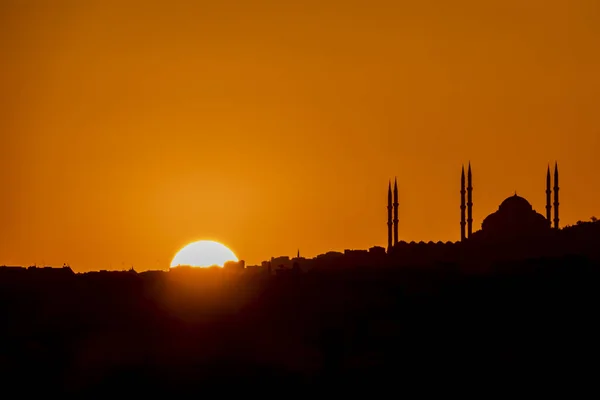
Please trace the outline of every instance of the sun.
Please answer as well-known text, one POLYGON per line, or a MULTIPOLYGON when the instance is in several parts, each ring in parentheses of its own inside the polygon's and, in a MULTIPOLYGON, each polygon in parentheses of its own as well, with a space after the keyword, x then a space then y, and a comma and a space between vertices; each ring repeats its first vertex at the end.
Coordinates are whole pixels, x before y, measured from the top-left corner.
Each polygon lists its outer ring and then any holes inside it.
POLYGON ((223 267, 227 261, 239 261, 236 255, 227 247, 219 242, 207 240, 204 240, 191 243, 180 249, 171 262, 171 268, 179 266, 205 267, 218 266, 223 267))

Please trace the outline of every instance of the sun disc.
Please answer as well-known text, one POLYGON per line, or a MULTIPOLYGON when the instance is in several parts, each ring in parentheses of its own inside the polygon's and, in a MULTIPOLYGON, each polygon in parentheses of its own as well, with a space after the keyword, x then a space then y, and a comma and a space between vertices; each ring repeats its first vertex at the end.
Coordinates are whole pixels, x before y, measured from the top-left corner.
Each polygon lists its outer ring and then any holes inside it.
POLYGON ((179 266, 204 267, 218 266, 223 267, 227 261, 239 261, 236 255, 227 247, 219 242, 207 240, 203 240, 190 243, 179 250, 171 262, 171 268, 179 266))

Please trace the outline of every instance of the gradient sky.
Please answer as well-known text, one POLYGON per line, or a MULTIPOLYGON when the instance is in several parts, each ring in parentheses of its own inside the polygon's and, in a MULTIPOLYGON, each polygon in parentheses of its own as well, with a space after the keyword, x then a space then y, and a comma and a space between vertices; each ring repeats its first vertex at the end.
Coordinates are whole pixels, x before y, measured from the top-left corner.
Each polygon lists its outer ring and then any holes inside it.
POLYGON ((478 230, 483 219, 516 190, 544 214, 545 173, 548 163, 559 162, 561 185, 561 226, 600 215, 600 3, 596 0, 321 1, 217 1, 204 4, 191 1, 2 1, 0 7, 0 265, 69 264, 77 271, 129 268, 132 264, 137 270, 167 268, 177 250, 193 240, 214 239, 226 244, 250 265, 273 256, 301 254, 310 257, 332 250, 386 245, 386 200, 388 180, 397 176, 400 195, 400 240, 459 240, 459 189, 461 164, 472 161, 474 177, 474 225, 478 230))

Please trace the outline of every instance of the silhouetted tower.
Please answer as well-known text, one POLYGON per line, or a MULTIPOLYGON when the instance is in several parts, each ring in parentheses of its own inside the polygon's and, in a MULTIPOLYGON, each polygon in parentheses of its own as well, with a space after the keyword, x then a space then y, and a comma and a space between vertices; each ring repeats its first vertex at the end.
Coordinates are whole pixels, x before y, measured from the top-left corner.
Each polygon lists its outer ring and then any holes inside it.
POLYGON ((388 214, 387 222, 388 228, 388 252, 391 250, 392 246, 392 195, 391 182, 390 180, 388 187, 388 204, 387 208, 388 214))
POLYGON ((555 162, 554 181, 554 227, 555 229, 559 229, 559 176, 557 162, 555 162))
POLYGON ((394 227, 394 245, 397 245, 398 241, 398 221, 399 223, 398 214, 398 205, 399 207, 398 198, 398 194, 397 181, 395 178, 394 193, 394 204, 393 202, 394 210, 394 221, 393 219, 394 227))
POLYGON ((551 199, 551 177, 550 166, 548 165, 546 181, 546 216, 549 228, 550 227, 552 226, 551 208, 552 210, 551 199))
POLYGON ((472 209, 473 205, 472 198, 472 193, 473 189, 472 184, 472 175, 470 162, 469 161, 468 170, 468 174, 467 178, 468 182, 467 191, 467 209, 468 217, 467 222, 468 226, 467 237, 470 238, 472 231, 472 221, 473 223, 472 214, 472 209))
POLYGON ((297 258, 300 258, 300 252, 298 248, 297 254, 297 258))
POLYGON ((464 165, 462 166, 461 179, 461 188, 460 192, 461 196, 461 203, 460 207, 461 211, 461 223, 460 221, 461 229, 461 241, 464 241, 465 239, 466 217, 465 213, 466 209, 465 200, 466 193, 465 186, 465 176, 464 165))

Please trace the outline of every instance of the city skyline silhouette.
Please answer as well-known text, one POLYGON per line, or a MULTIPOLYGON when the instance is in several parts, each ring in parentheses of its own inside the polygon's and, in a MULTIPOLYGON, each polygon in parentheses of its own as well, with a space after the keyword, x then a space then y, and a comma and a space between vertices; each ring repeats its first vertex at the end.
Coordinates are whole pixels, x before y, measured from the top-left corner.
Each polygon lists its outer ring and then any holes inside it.
MULTIPOLYGON (((384 248, 389 255, 399 242, 408 243, 443 243, 450 244, 465 241, 473 236, 479 241, 494 241, 497 234, 494 230, 504 231, 501 235, 517 237, 522 234, 546 237, 546 228, 559 230, 559 177, 558 162, 555 161, 552 174, 549 163, 547 168, 545 192, 546 202, 545 207, 545 217, 538 212, 526 199, 518 195, 516 191, 504 200, 497 211, 492 212, 487 216, 478 218, 482 223, 478 226, 473 224, 474 219, 473 208, 473 178, 470 160, 467 165, 467 173, 463 164, 460 179, 460 239, 452 241, 418 240, 420 241, 400 239, 399 232, 399 208, 398 181, 395 177, 392 190, 392 180, 388 181, 387 204, 387 245, 383 246, 377 242, 363 249, 352 248, 330 249, 307 259, 315 259, 333 252, 339 254, 366 251, 370 248, 384 248)), ((131 270, 144 271, 169 270, 169 265, 141 266, 127 265, 122 261, 120 267, 110 264, 95 271, 103 271, 112 270, 119 271, 131 270)), ((274 259, 286 259, 285 264, 291 263, 292 257, 288 255, 273 254, 254 264, 248 264, 249 268, 259 268, 274 259)), ((33 263, 30 267, 56 267, 43 263, 39 264, 33 263)), ((86 272, 81 267, 73 266, 74 272, 86 272)), ((575 224, 581 224, 589 219, 578 219, 575 224)), ((597 222, 596 216, 591 216, 588 221, 597 222)), ((298 254, 295 259, 300 259, 300 250, 296 249, 298 254)), ((72 267, 69 263, 63 263, 64 266, 72 267)), ((570 228, 572 224, 566 224, 565 228, 570 228)), ((246 260, 241 260, 242 264, 246 265, 246 260)), ((4 262, 3 266, 11 266, 4 262)), ((28 266, 18 266, 24 268, 28 266)))

